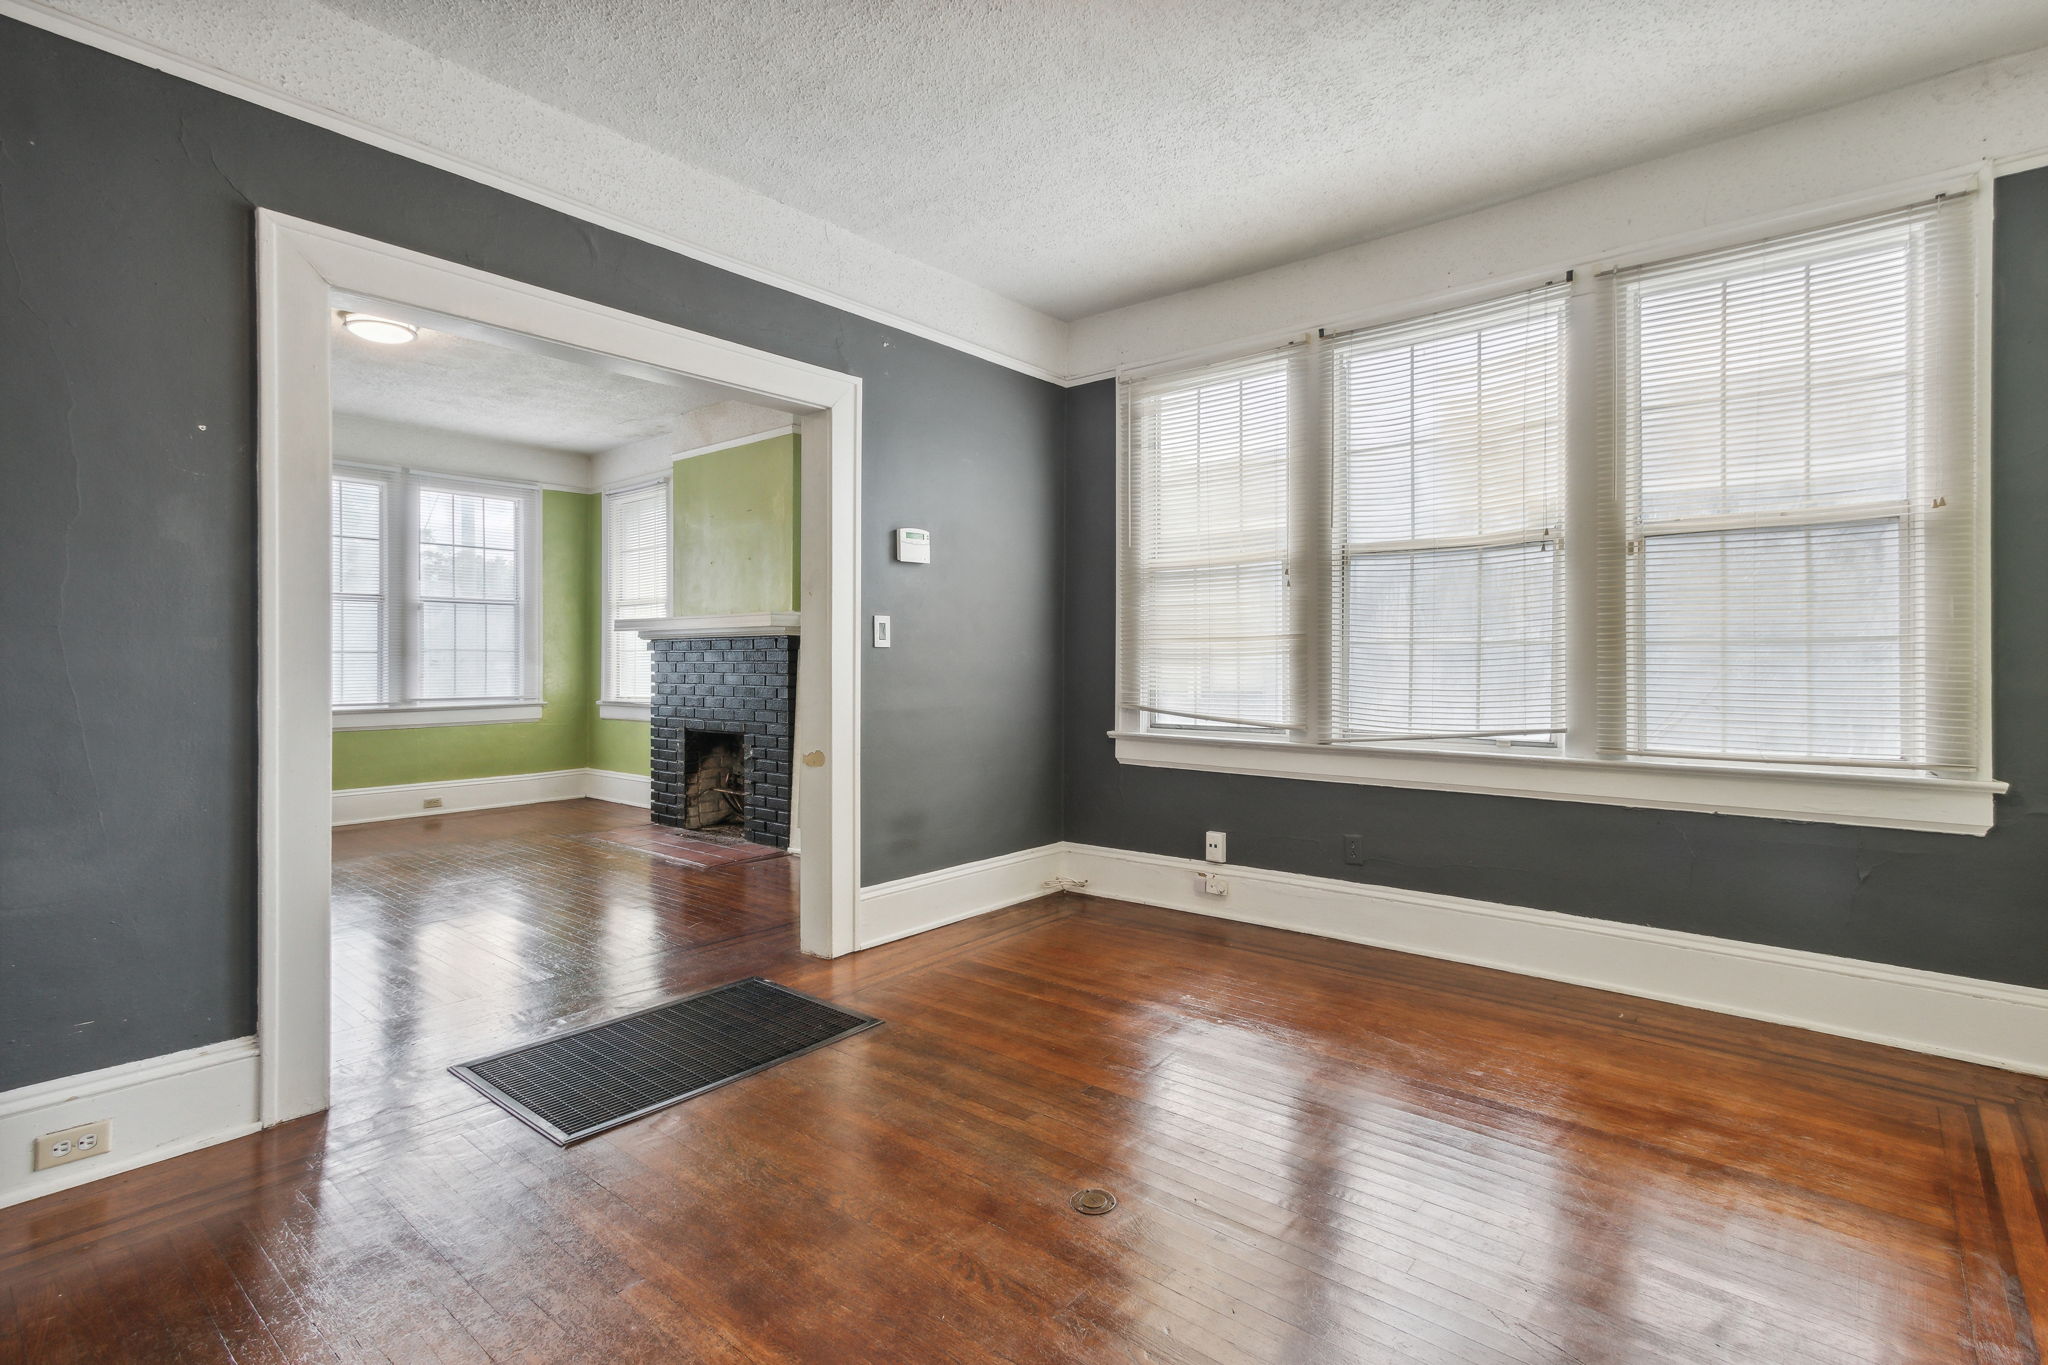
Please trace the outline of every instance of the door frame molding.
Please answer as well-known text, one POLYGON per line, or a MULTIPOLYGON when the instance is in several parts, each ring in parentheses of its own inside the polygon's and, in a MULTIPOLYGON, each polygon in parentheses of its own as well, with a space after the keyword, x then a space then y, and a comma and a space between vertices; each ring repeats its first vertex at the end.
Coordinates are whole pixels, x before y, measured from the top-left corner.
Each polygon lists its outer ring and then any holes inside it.
POLYGON ((329 613, 330 319, 337 306, 364 306, 439 328, 514 333, 520 346, 656 379, 671 372, 724 385, 761 404, 796 411, 801 440, 801 631, 796 732, 804 844, 799 876, 800 943, 805 952, 828 958, 854 950, 859 885, 860 517, 861 379, 271 211, 257 210, 259 541, 259 776, 258 1021, 260 1112, 266 1126, 324 1109, 328 1104, 330 933, 331 738, 329 613))

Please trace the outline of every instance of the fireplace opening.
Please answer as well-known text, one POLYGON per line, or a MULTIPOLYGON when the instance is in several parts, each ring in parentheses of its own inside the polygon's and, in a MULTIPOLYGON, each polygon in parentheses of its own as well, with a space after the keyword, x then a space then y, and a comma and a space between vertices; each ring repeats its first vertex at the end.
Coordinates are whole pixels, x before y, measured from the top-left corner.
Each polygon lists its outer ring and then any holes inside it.
POLYGON ((685 729, 683 748, 684 755, 682 828, 697 830, 729 829, 732 833, 744 830, 746 805, 745 762, 741 735, 685 729))

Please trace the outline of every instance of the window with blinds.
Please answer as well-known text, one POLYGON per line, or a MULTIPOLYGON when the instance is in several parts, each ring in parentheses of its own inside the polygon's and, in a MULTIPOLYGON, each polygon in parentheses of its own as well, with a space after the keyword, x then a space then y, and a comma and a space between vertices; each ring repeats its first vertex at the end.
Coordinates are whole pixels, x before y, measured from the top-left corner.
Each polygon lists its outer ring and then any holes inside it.
POLYGON ((1563 557, 1557 552, 1563 513, 1562 421, 1565 288, 1553 287, 1392 327, 1368 329, 1329 339, 1321 348, 1332 476, 1333 600, 1337 605, 1333 676, 1334 738, 1345 741, 1497 737, 1547 742, 1562 727, 1563 557))
POLYGON ((333 706, 387 708, 460 702, 531 700, 538 696, 534 554, 538 552, 538 490, 399 470, 338 467, 332 478, 333 595, 331 648, 333 706))
POLYGON ((604 701, 643 703, 651 702, 651 656, 648 642, 634 631, 616 629, 616 621, 664 617, 668 614, 670 567, 670 484, 665 480, 605 493, 603 516, 606 656, 604 701))
POLYGON ((464 485, 414 480, 413 492, 417 502, 417 611, 415 700, 515 699, 522 694, 522 663, 526 647, 522 616, 525 499, 464 485))
POLYGON ((1235 361, 1121 381, 1120 732, 1370 751, 1375 745, 1598 760, 1768 765, 1982 777, 1981 507, 1973 196, 1967 194, 1739 248, 1562 280, 1494 300, 1391 324, 1327 334, 1235 361))
POLYGON ((336 474, 331 485, 332 564, 331 639, 331 690, 333 705, 373 705, 385 702, 389 688, 389 606, 386 580, 388 479, 367 474, 336 474))
POLYGON ((1620 273, 1615 279, 1617 376, 1612 466, 1621 485, 1625 567, 1601 627, 1615 694, 1605 748, 1630 753, 1954 770, 1975 766, 1976 689, 1968 631, 1975 557, 1970 212, 1952 198, 1850 225, 1620 273))
POLYGON ((1125 533, 1129 549, 1124 586, 1126 704, 1157 726, 1282 732, 1298 728, 1290 655, 1298 642, 1291 604, 1289 482, 1292 396, 1298 382, 1296 358, 1281 352, 1126 389, 1122 397, 1126 442, 1125 533))

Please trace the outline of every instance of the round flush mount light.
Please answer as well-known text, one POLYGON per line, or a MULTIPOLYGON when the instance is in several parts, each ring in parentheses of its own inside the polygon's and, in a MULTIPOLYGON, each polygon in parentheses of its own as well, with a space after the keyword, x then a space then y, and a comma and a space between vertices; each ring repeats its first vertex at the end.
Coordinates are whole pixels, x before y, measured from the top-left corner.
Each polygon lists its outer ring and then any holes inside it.
POLYGON ((352 334, 366 341, 386 345, 395 345, 411 342, 417 337, 418 328, 408 323, 359 312, 342 312, 341 317, 343 326, 352 334))

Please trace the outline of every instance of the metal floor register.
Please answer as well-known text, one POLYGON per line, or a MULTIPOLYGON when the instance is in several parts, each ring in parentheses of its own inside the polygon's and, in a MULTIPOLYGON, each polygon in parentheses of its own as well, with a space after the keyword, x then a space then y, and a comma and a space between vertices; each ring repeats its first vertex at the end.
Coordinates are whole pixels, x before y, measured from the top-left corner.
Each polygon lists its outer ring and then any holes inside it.
POLYGON ((567 1145, 875 1026, 883 1021, 839 1008, 761 978, 750 978, 451 1068, 452 1073, 559 1145, 567 1145))

